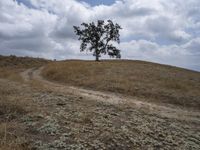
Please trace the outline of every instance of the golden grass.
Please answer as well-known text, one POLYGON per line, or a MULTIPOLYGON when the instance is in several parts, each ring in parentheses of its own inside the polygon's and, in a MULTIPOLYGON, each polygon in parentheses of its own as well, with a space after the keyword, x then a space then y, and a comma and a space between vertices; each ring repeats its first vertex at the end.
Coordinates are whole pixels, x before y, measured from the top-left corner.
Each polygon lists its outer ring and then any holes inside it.
MULTIPOLYGON (((24 150, 28 149, 29 144, 30 144, 28 140, 25 136, 23 124, 21 123, 19 119, 21 118, 29 112, 33 110, 37 112, 37 108, 30 99, 30 97, 23 96, 24 94, 20 95, 20 93, 24 92, 26 92, 21 89, 20 89, 22 85, 23 79, 20 74, 21 72, 27 70, 25 69, 36 67, 36 68, 41 66, 47 63, 49 61, 45 60, 36 58, 25 57, 5 56, 0 56, 0 112, 0 150, 24 150), (12 81, 16 81, 18 82, 14 82, 16 85, 10 84, 13 83, 12 81)), ((41 84, 35 81, 32 81, 29 83, 31 87, 36 88, 40 87, 42 90, 41 84)))
POLYGON ((21 76, 20 75, 21 72, 29 68, 37 67, 35 68, 37 68, 49 62, 50 61, 38 58, 25 57, 7 56, 1 56, 0 54, 0 78, 3 78, 8 79, 13 81, 22 82, 23 80, 21 76))
POLYGON ((1 82, 0 89, 0 150, 12 150, 14 149, 19 150, 23 149, 22 150, 27 148, 26 141, 26 139, 22 136, 20 136, 16 135, 16 132, 19 132, 22 127, 18 121, 18 119, 27 113, 26 106, 28 102, 23 99, 25 98, 18 96, 19 92, 17 89, 14 89, 9 86, 6 82, 1 82))
MULTIPOLYGON (((31 110, 29 109, 37 110, 34 105, 28 100, 29 98, 22 96, 20 96, 21 90, 20 91, 21 83, 22 81, 23 83, 23 79, 20 74, 20 73, 28 68, 39 67, 43 65, 49 61, 41 59, 35 58, 26 57, 4 56, 0 56, 0 78, 4 79, 8 79, 6 80, 1 80, 0 89, 0 150, 23 150, 28 149, 28 145, 27 140, 24 136, 23 130, 24 130, 22 125, 18 119, 20 118, 27 113, 27 109, 31 110), (9 85, 10 80, 11 81, 15 81, 20 82, 19 85, 15 85, 15 88, 9 85)), ((33 82, 29 83, 33 86, 41 86, 37 83, 33 81, 33 82)))
POLYGON ((16 69, 8 67, 3 67, 1 68, 0 69, 0 78, 3 78, 8 79, 13 81, 22 82, 23 80, 19 73, 23 70, 21 69, 16 69))
POLYGON ((114 61, 103 61, 99 62, 89 61, 75 61, 71 61, 53 62, 47 65, 47 67, 43 69, 42 75, 46 78, 53 81, 57 81, 68 85, 79 86, 86 88, 97 90, 114 92, 130 96, 135 96, 139 98, 144 99, 148 101, 157 102, 168 104, 175 104, 180 106, 193 107, 200 108, 200 73, 179 68, 169 66, 146 62, 140 61, 130 61, 126 60, 114 61))
POLYGON ((14 69, 19 68, 27 68, 38 67, 50 61, 43 59, 39 58, 25 57, 17 57, 12 55, 10 56, 1 56, 0 54, 0 68, 5 67, 16 68, 14 69))

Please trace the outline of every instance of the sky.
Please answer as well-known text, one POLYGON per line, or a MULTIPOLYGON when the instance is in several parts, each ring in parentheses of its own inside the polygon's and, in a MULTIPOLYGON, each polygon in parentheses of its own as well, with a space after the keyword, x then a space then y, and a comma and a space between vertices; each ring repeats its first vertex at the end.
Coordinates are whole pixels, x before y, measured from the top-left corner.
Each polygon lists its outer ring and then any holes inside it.
MULTIPOLYGON (((59 60, 66 59, 94 59, 91 53, 80 52, 80 43, 73 29, 73 25, 79 26, 83 22, 90 22, 100 20, 106 20, 110 19, 115 23, 120 24, 123 28, 120 32, 121 43, 117 47, 121 50, 122 58, 125 59, 142 60, 177 66, 194 70, 200 71, 200 0, 189 0, 185 1, 181 0, 116 0, 0 0, 0 55, 10 55, 40 57, 59 60)), ((106 56, 102 56, 102 58, 110 58, 106 56)))
POLYGON ((111 5, 116 1, 114 0, 82 0, 82 1, 87 3, 91 5, 92 6, 99 5, 103 5, 101 4, 106 5, 111 5))

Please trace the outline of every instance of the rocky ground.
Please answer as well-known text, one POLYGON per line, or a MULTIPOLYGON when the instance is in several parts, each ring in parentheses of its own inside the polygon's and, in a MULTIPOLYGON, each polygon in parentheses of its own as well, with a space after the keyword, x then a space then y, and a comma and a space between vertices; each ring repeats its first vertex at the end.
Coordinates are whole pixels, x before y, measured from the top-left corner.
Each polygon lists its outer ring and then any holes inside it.
MULTIPOLYGON (((9 138, 14 140, 20 145, 21 149, 37 149, 41 150, 72 149, 76 150, 83 149, 111 149, 115 150, 132 149, 192 149, 196 150, 200 149, 200 113, 173 107, 167 107, 145 104, 138 105, 135 100, 129 103, 127 102, 119 103, 102 101, 98 99, 96 100, 93 93, 85 94, 80 94, 81 90, 77 92, 72 89, 69 91, 60 87, 53 83, 52 84, 34 77, 34 73, 29 70, 23 76, 26 82, 20 83, 14 82, 2 79, 0 81, 1 100, 7 99, 6 103, 11 99, 15 101, 16 103, 15 107, 11 106, 7 108, 11 115, 8 116, 3 104, 1 105, 0 116, 1 124, 7 124, 6 131, 1 133, 1 144, 2 146, 9 142, 9 138), (23 104, 22 110, 17 107, 18 105, 22 106, 23 104), (10 111, 15 108, 15 111, 10 111), (15 126, 10 124, 15 123, 15 126), (87 95, 92 95, 91 97, 87 95)), ((12 143, 8 144, 12 147, 12 143)))

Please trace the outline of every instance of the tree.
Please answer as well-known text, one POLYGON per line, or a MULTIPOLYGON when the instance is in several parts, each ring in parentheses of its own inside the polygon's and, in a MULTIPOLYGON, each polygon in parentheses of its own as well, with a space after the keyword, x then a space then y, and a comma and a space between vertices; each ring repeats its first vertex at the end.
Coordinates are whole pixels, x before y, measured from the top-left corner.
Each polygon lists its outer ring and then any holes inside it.
POLYGON ((85 50, 87 51, 88 49, 91 53, 93 50, 93 56, 97 57, 96 58, 96 61, 99 61, 99 57, 101 57, 101 54, 107 54, 111 57, 121 58, 120 50, 116 48, 113 44, 108 44, 112 41, 117 42, 119 45, 120 41, 119 36, 120 38, 119 30, 122 29, 117 23, 115 24, 110 20, 106 21, 108 22, 106 23, 102 20, 98 20, 97 23, 91 22, 93 23, 83 23, 80 25, 84 28, 81 29, 81 28, 77 26, 74 26, 73 25, 75 33, 80 37, 78 39, 82 42, 80 46, 80 48, 81 52, 85 50))

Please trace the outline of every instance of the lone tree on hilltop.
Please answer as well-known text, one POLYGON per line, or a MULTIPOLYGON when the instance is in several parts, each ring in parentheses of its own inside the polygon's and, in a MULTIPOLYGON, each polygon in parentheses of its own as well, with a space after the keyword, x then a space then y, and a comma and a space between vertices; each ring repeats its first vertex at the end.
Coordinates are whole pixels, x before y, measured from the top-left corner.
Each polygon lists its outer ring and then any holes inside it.
POLYGON ((76 26, 74 26, 74 30, 77 36, 78 35, 79 36, 79 40, 82 42, 80 46, 80 48, 81 52, 85 50, 94 51, 92 55, 96 57, 96 61, 99 61, 99 57, 101 57, 101 54, 107 54, 111 57, 121 58, 120 50, 116 48, 113 44, 109 44, 109 42, 114 41, 118 43, 119 45, 120 41, 119 36, 120 38, 119 30, 122 29, 117 23, 115 24, 110 20, 106 21, 108 22, 106 23, 102 20, 98 20, 97 23, 91 22, 93 23, 83 23, 80 25, 84 28, 81 29, 80 27, 76 26))

